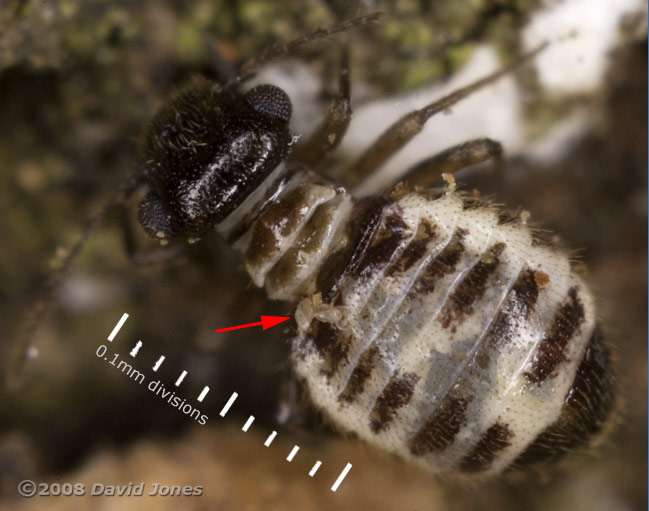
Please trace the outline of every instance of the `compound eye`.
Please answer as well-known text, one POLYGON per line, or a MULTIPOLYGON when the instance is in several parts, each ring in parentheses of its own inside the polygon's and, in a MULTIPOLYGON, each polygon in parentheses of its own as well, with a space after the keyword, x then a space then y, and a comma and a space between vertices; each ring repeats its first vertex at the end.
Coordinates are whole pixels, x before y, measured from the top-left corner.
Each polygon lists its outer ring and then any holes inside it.
POLYGON ((280 88, 276 86, 268 84, 264 84, 255 87, 247 92, 244 97, 250 106, 258 112, 266 116, 288 123, 292 113, 292 107, 291 102, 287 94, 280 88))
POLYGON ((176 233, 171 222, 171 217, 168 213, 165 206, 158 196, 158 195, 151 191, 139 204, 138 219, 147 234, 153 238, 161 239, 162 240, 173 237, 176 233))

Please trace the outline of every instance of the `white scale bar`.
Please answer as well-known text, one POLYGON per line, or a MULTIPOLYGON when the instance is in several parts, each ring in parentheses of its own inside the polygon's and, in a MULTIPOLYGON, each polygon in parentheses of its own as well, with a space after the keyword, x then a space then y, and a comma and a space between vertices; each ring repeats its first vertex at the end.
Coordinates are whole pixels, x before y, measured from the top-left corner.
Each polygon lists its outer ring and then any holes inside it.
POLYGON ((138 353, 143 344, 141 340, 138 340, 134 348, 131 350, 130 355, 132 357, 136 357, 136 356, 138 353))
POLYGON ((334 492, 336 491, 348 473, 352 467, 351 463, 347 463, 345 467, 342 471, 337 479, 331 488, 331 491, 334 492))
POLYGON ((313 477, 321 465, 321 461, 317 461, 314 465, 309 473, 309 477, 313 477))
POLYGON ((224 417, 236 399, 237 399, 238 395, 235 391, 232 395, 221 411, 220 414, 221 417, 224 417))
POLYGON ((111 343, 129 316, 127 313, 124 313, 110 334, 107 339, 111 343))
POLYGON ((254 416, 251 415, 246 422, 242 428, 242 431, 247 432, 250 426, 254 420, 255 419, 254 416))
POLYGON ((165 359, 165 356, 160 356, 160 357, 156 363, 153 368, 153 371, 156 372, 159 368, 165 359))
POLYGON ((289 454, 286 459, 287 461, 291 462, 299 450, 300 449, 299 446, 295 445, 289 454))
POLYGON ((175 386, 180 386, 180 385, 186 376, 188 371, 184 370, 182 372, 175 383, 175 386))
POLYGON ((276 431, 273 431, 269 436, 267 439, 264 444, 266 447, 270 446, 270 445, 274 439, 276 437, 277 433, 276 431))
POLYGON ((205 386, 204 388, 197 399, 198 399, 199 402, 202 402, 205 397, 209 391, 210 390, 209 386, 205 386))

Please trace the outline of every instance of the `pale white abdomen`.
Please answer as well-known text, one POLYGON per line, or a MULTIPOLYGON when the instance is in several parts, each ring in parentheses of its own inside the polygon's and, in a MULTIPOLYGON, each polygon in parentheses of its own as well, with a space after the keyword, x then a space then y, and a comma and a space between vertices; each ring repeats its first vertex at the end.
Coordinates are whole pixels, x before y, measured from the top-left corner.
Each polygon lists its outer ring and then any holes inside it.
POLYGON ((433 471, 498 472, 505 468, 558 457, 598 432, 612 405, 608 354, 597 332, 593 297, 562 251, 537 242, 525 222, 506 220, 491 206, 453 191, 404 193, 398 198, 374 197, 355 202, 346 193, 303 169, 272 177, 274 184, 248 204, 223 230, 243 253, 254 284, 266 287, 270 297, 300 301, 292 358, 296 375, 304 380, 314 403, 343 431, 353 432, 373 445, 409 459, 433 471))

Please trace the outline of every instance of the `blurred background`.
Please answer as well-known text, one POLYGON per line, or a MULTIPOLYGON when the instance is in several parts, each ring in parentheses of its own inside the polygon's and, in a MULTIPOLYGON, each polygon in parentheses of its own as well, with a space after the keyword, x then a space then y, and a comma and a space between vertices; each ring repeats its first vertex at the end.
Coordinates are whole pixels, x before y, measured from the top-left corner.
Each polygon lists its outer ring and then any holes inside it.
POLYGON ((356 5, 330 0, 308 0, 293 6, 281 1, 193 1, 21 0, 0 3, 0 326, 0 377, 0 509, 121 509, 318 510, 575 509, 646 509, 647 501, 647 50, 646 2, 632 1, 449 0, 432 2, 379 0, 356 5), (212 329, 257 321, 260 314, 291 315, 292 305, 270 301, 251 285, 239 259, 217 237, 208 236, 175 259, 158 265, 134 265, 125 248, 125 224, 138 231, 133 203, 110 217, 92 236, 32 339, 26 340, 27 315, 47 277, 58 268, 88 219, 143 161, 139 149, 149 118, 171 93, 199 73, 217 81, 270 45, 352 16, 358 7, 364 13, 379 10, 388 14, 381 22, 306 47, 262 70, 259 79, 285 86, 294 104, 293 132, 306 135, 316 124, 335 90, 340 38, 348 40, 352 51, 352 83, 355 115, 349 133, 330 165, 348 160, 399 115, 496 68, 547 39, 552 45, 532 63, 438 117, 359 193, 383 189, 406 166, 449 145, 484 135, 502 141, 506 158, 500 176, 488 167, 464 170, 456 179, 513 209, 526 208, 536 222, 558 234, 586 266, 617 365, 620 405, 610 436, 599 448, 576 454, 558 467, 490 481, 463 481, 435 478, 337 433, 292 393, 288 339, 282 326, 263 332, 251 329, 215 335, 212 329), (211 418, 202 427, 95 355, 124 311, 131 315, 109 350, 124 358, 138 339, 144 345, 133 365, 151 378, 151 365, 162 353, 166 356, 158 377, 170 388, 182 369, 189 371, 179 393, 193 402, 205 384, 212 389, 199 408, 211 418), (201 497, 60 497, 20 499, 15 486, 24 478, 38 482, 128 484, 203 485, 201 497), (354 466, 336 494, 328 489, 348 461, 354 466), (217 414, 234 390, 240 395, 225 419, 217 414), (316 459, 324 463, 314 479, 306 475, 316 459), (284 459, 295 443, 301 449, 291 464, 284 459), (269 449, 262 444, 272 429, 279 434, 269 449), (240 429, 250 414, 257 418, 247 434, 240 429))

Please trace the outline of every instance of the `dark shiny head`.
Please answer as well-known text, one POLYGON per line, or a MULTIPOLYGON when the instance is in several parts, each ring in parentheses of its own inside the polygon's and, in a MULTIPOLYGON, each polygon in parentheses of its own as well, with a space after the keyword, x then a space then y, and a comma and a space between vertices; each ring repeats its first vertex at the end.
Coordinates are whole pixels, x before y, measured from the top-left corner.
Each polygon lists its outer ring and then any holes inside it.
POLYGON ((184 236, 189 238, 198 237, 223 220, 243 202, 287 155, 291 137, 288 126, 291 114, 291 103, 283 89, 270 85, 260 85, 243 94, 228 90, 220 90, 205 80, 195 84, 165 104, 153 119, 146 138, 147 178, 152 190, 140 204, 139 221, 150 236, 163 239, 184 236))

